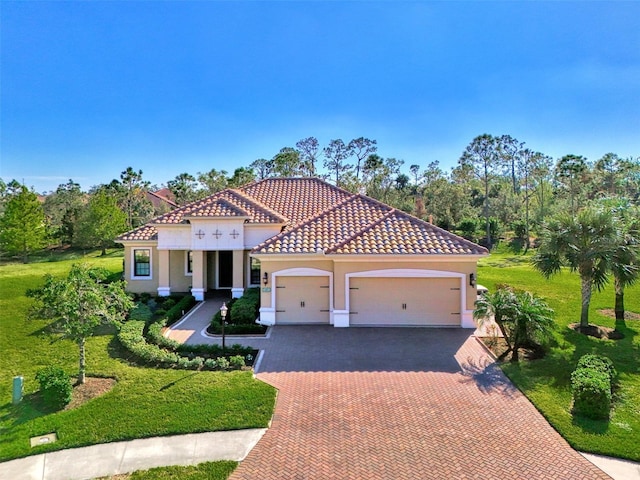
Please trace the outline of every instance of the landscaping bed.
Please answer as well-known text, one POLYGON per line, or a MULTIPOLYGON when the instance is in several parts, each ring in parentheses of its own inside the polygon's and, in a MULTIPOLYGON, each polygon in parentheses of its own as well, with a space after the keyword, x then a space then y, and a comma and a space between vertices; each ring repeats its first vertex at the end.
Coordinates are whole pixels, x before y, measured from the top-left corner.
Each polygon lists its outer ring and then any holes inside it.
MULTIPOLYGON (((625 337, 619 340, 602 339, 580 334, 568 326, 579 321, 581 305, 579 276, 565 270, 550 280, 546 280, 532 268, 526 255, 514 258, 512 254, 492 253, 491 257, 480 261, 477 280, 494 292, 497 284, 509 284, 516 288, 530 291, 544 298, 555 311, 554 337, 545 358, 513 364, 507 361, 500 364, 504 372, 530 400, 560 434, 577 450, 603 455, 640 461, 640 416, 637 409, 640 401, 640 323, 633 320, 617 324, 613 315, 614 289, 611 281, 601 292, 594 291, 591 299, 590 323, 613 330, 617 327, 625 337), (571 375, 584 354, 597 354, 610 358, 619 374, 619 381, 613 396, 611 414, 607 420, 595 420, 573 415, 572 406, 571 375)), ((631 312, 640 312, 640 284, 625 288, 625 306, 631 312)))
MULTIPOLYGON (((149 368, 132 364, 128 359, 130 355, 115 337, 116 331, 112 328, 102 328, 87 341, 87 390, 73 407, 53 412, 43 407, 35 374, 44 367, 52 364, 62 367, 71 377, 78 374, 77 346, 69 340, 54 340, 48 332, 46 321, 26 319, 31 300, 25 296, 25 291, 42 285, 44 274, 65 276, 75 259, 69 261, 38 263, 26 265, 4 265, 0 270, 0 322, 3 333, 0 340, 0 409, 0 461, 61 449, 130 439, 211 431, 267 427, 272 414, 276 393, 274 388, 255 379, 250 371, 237 370, 228 372, 149 368), (11 379, 18 374, 24 378, 24 399, 17 405, 12 405, 11 379), (58 438, 57 442, 30 448, 29 437, 55 432, 58 438), (93 377, 118 379, 110 389, 105 385, 93 384, 93 377)), ((115 273, 122 267, 122 256, 103 258, 93 255, 84 259, 115 273)))

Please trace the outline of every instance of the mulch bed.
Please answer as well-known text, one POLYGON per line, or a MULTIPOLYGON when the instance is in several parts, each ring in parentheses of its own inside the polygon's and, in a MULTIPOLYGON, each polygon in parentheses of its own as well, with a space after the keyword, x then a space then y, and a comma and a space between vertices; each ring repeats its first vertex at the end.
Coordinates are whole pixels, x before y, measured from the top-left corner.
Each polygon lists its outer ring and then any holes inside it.
MULTIPOLYGON (((625 320, 633 320, 640 321, 640 314, 633 312, 625 311, 625 315, 624 316, 625 320)), ((612 309, 602 309, 597 311, 599 313, 606 316, 611 318, 615 318, 615 311, 612 309)))
MULTIPOLYGON (((503 337, 477 337, 491 352, 496 358, 500 357, 507 349, 507 344, 503 337)), ((542 357, 542 351, 535 349, 526 347, 518 348, 519 358, 522 360, 534 360, 542 357)), ((501 360, 503 361, 510 361, 512 355, 511 353, 501 360)))
POLYGON ((114 387, 117 382, 114 378, 86 377, 84 384, 78 385, 74 385, 71 403, 66 406, 64 410, 70 410, 78 407, 91 400, 107 393, 114 387))
POLYGON ((597 325, 589 324, 586 328, 581 328, 579 323, 573 323, 569 324, 569 328, 579 333, 600 339, 617 340, 624 338, 624 335, 620 332, 612 328, 597 325))

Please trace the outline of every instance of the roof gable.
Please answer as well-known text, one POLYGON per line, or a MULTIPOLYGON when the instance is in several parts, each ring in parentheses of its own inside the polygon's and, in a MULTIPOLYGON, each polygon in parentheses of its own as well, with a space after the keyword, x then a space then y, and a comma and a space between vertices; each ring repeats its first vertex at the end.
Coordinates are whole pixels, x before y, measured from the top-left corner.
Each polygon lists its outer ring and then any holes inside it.
POLYGON ((438 227, 363 195, 354 194, 316 178, 268 178, 237 189, 226 189, 211 196, 176 209, 158 217, 146 224, 119 237, 118 241, 152 241, 158 239, 156 226, 188 223, 190 219, 223 218, 244 218, 246 223, 284 225, 284 231, 255 247, 253 253, 280 254, 304 254, 321 252, 334 255, 363 254, 481 255, 488 254, 486 249, 438 227))

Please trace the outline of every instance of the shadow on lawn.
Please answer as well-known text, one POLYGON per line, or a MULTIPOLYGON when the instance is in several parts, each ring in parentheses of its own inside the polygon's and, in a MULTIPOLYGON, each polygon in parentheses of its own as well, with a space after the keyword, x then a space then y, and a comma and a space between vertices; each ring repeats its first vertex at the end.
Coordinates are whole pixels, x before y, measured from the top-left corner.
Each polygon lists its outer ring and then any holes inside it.
POLYGON ((185 375, 180 378, 168 383, 160 388, 159 387, 159 391, 164 391, 174 386, 178 383, 187 380, 192 377, 198 374, 199 373, 194 371, 192 373, 185 375))

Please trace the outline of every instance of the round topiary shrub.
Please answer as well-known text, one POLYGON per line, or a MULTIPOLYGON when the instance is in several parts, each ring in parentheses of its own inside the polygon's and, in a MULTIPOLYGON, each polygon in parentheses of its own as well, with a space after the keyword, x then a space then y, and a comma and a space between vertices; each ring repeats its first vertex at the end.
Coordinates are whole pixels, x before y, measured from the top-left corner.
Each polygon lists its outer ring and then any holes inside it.
POLYGON ((38 380, 45 405, 49 408, 55 410, 60 410, 70 403, 72 398, 73 387, 69 375, 65 373, 63 369, 57 366, 49 366, 36 372, 36 380, 38 380))

